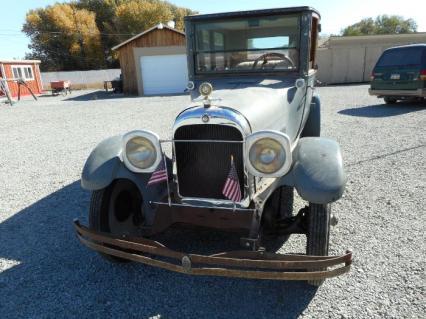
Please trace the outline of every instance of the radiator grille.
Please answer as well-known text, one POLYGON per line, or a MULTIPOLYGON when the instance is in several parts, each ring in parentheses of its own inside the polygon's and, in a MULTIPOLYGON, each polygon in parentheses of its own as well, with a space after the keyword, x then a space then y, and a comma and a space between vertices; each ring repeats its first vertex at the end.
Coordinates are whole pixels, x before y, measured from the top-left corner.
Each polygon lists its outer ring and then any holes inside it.
MULTIPOLYGON (((241 194, 244 194, 243 143, 237 143, 180 142, 175 142, 175 151, 179 188, 180 195, 184 197, 194 197, 216 199, 225 199, 222 193, 223 187, 230 169, 231 155, 233 155, 240 184, 241 194)), ((233 127, 222 125, 202 124, 204 125, 190 125, 181 127, 176 130, 174 138, 177 140, 212 140, 243 141, 240 131, 233 127)))

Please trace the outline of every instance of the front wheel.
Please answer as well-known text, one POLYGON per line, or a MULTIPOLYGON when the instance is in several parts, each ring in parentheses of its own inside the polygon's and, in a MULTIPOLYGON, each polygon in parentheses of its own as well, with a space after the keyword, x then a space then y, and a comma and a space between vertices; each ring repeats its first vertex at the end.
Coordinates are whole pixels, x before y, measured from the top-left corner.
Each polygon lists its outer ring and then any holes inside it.
MULTIPOLYGON (((99 190, 93 192, 90 203, 89 220, 89 228, 96 231, 108 233, 116 235, 125 235, 135 237, 140 235, 140 227, 144 221, 142 209, 142 197, 136 185, 127 180, 116 180, 106 188, 99 190)), ((106 259, 113 262, 128 262, 128 260, 102 253, 99 253, 106 259)))
POLYGON ((287 186, 281 186, 275 190, 266 203, 264 208, 262 225, 261 228, 261 238, 262 246, 268 251, 277 251, 289 237, 289 235, 280 235, 275 234, 274 230, 280 220, 293 216, 294 191, 293 187, 287 186))
MULTIPOLYGON (((329 244, 330 218, 331 212, 331 204, 319 204, 309 203, 308 220, 307 240, 306 251, 306 255, 323 256, 328 256, 329 244)), ((324 281, 323 279, 321 280, 311 280, 307 282, 310 284, 316 286, 320 286, 324 281)), ((326 270, 325 268, 320 270, 326 270)))
POLYGON ((386 104, 393 104, 397 103, 397 99, 392 97, 387 97, 389 96, 385 97, 384 96, 384 100, 386 104))

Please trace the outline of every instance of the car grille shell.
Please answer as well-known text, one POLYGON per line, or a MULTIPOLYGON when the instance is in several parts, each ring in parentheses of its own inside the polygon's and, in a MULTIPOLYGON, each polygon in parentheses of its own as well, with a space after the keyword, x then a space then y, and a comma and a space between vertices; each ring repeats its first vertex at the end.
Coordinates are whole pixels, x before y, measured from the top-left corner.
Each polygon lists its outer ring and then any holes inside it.
POLYGON ((174 140, 204 140, 201 142, 175 142, 175 154, 179 192, 180 196, 185 197, 212 199, 227 199, 222 195, 222 190, 227 178, 231 165, 231 155, 233 156, 240 185, 241 193, 244 196, 243 138, 241 132, 234 127, 226 125, 202 124, 182 126, 175 131, 174 140), (241 141, 241 143, 213 142, 203 141, 205 140, 220 141, 241 141))

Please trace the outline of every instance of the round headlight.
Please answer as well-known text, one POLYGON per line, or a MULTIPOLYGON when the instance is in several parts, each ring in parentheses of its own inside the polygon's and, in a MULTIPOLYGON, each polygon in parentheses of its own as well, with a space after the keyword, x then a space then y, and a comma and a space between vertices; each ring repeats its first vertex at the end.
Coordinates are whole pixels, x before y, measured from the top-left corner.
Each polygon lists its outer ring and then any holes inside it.
POLYGON ((156 162, 157 158, 157 152, 155 147, 152 142, 148 139, 144 137, 140 136, 135 136, 127 141, 125 149, 127 158, 130 163, 134 166, 140 169, 146 169, 152 166, 156 162))
POLYGON ((286 152, 284 148, 277 140, 270 138, 262 138, 254 142, 249 151, 249 158, 250 162, 255 169, 262 173, 267 174, 275 173, 281 169, 286 161, 286 152))
POLYGON ((209 83, 207 82, 203 82, 199 87, 199 92, 202 96, 207 97, 211 94, 213 90, 213 86, 209 83))

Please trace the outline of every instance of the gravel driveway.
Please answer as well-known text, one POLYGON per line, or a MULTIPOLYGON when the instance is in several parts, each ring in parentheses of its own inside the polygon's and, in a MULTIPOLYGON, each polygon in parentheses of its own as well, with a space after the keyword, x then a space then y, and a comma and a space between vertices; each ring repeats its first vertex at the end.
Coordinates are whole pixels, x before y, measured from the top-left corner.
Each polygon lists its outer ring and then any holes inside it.
MULTIPOLYGON (((426 314, 425 238, 426 214, 426 105, 405 103, 391 106, 382 105, 382 100, 368 96, 366 85, 319 87, 323 108, 323 135, 337 140, 341 145, 348 176, 347 189, 343 198, 332 206, 339 215, 339 223, 331 232, 331 253, 340 253, 347 249, 354 250, 355 262, 349 274, 327 281, 317 290, 302 282, 281 282, 187 276, 137 264, 112 265, 78 243, 70 224, 75 216, 86 221, 90 194, 80 188, 80 173, 85 160, 95 145, 106 137, 138 128, 150 129, 168 138, 173 119, 189 100, 187 96, 134 98, 108 97, 102 92, 74 92, 72 98, 54 97, 41 97, 38 102, 26 100, 12 107, 0 103, 0 318, 289 318, 420 318, 426 314)), ((212 232, 196 234, 187 239, 183 230, 174 240, 181 243, 183 250, 197 238, 205 245, 204 234, 217 244, 227 240, 226 236, 212 232)), ((294 235, 284 247, 285 251, 303 251, 303 239, 294 235)))

